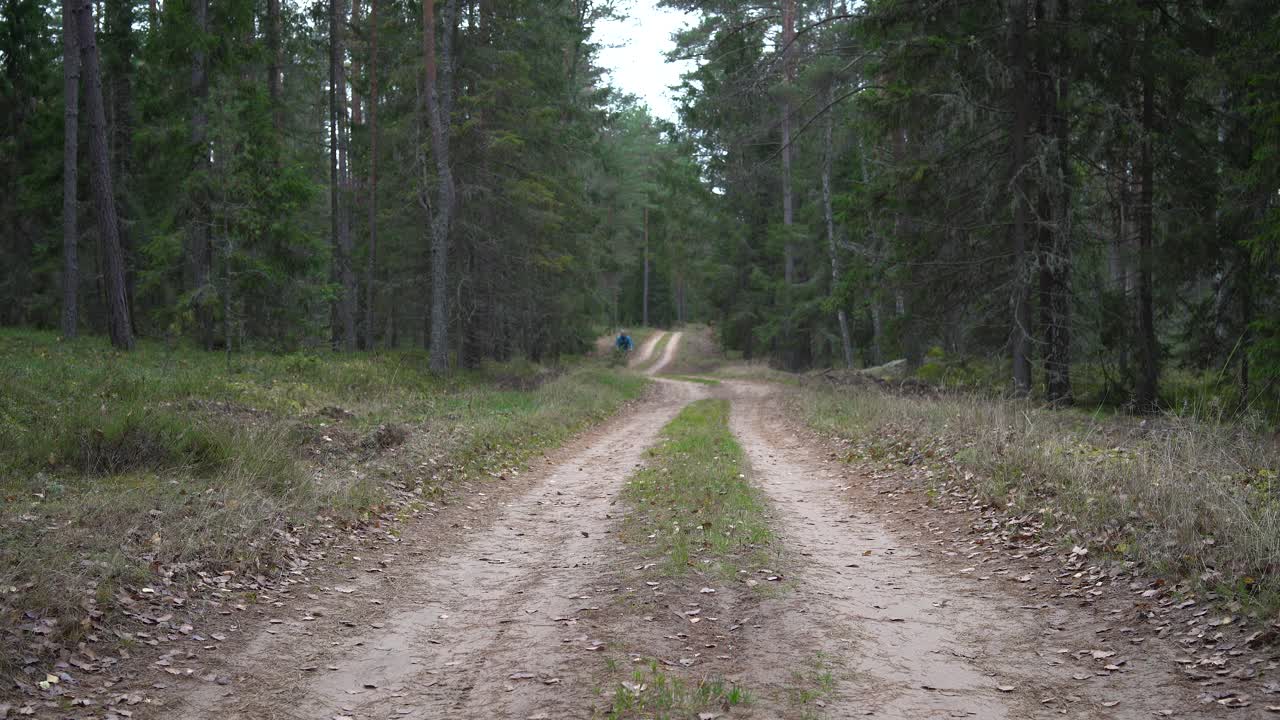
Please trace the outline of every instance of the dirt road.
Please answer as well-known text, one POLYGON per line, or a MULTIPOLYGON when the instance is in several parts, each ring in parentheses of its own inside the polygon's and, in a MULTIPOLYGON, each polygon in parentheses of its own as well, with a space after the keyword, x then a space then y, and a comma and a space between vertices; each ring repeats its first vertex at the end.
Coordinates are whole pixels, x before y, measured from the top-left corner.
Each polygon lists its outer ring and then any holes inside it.
MULTIPOLYGON (((652 396, 637 408, 564 449, 489 514, 457 527, 443 544, 426 537, 406 536, 399 558, 408 569, 389 579, 378 572, 379 559, 367 557, 306 592, 306 600, 279 606, 197 673, 209 681, 177 685, 163 708, 141 716, 257 720, 289 718, 606 718, 612 688, 602 685, 606 661, 625 645, 625 657, 684 658, 666 671, 692 682, 720 676, 750 690, 754 701, 713 717, 800 718, 1089 718, 1212 717, 1224 711, 1201 707, 1154 644, 1116 648, 1092 636, 1090 610, 1058 609, 1049 618, 1016 590, 932 564, 880 518, 851 502, 860 479, 795 432, 779 412, 779 388, 730 382, 716 388, 660 379, 652 396), (713 392, 732 400, 732 428, 748 454, 752 475, 774 506, 771 518, 792 567, 786 591, 760 594, 741 582, 701 597, 697 588, 631 586, 626 552, 614 537, 622 511, 616 495, 660 430, 685 404, 713 392), (802 694, 795 687, 816 657, 831 676, 816 693, 802 694), (689 598, 703 603, 705 622, 695 626, 674 609, 689 598)), ((678 333, 654 368, 660 369, 673 357, 678 333)))
POLYGON ((670 333, 670 338, 666 345, 662 354, 655 362, 644 370, 645 374, 650 375, 657 375, 669 367, 673 362, 677 354, 683 333, 681 332, 670 333))
POLYGON ((635 369, 644 367, 652 358, 656 348, 660 341, 666 334, 664 331, 655 331, 649 335, 636 351, 635 354, 628 363, 628 367, 635 369))
POLYGON ((567 449, 561 460, 543 471, 532 487, 506 504, 486 527, 460 528, 464 540, 456 547, 433 556, 427 542, 413 548, 422 554, 414 573, 395 588, 369 583, 328 587, 329 607, 270 623, 220 670, 235 674, 231 686, 205 685, 181 702, 183 718, 264 720, 278 718, 485 718, 568 717, 581 715, 580 688, 572 682, 579 657, 593 652, 587 621, 601 601, 586 581, 610 553, 611 507, 620 485, 640 461, 643 450, 654 442, 658 430, 684 406, 706 392, 685 383, 663 383, 648 404, 567 449), (380 610, 376 622, 365 616, 372 609, 380 610))
POLYGON ((1080 629, 1088 620, 1068 611, 1047 622, 1039 608, 1029 606, 1025 598, 923 561, 918 550, 894 535, 883 520, 851 506, 846 489, 860 481, 839 463, 832 463, 791 429, 780 413, 776 387, 734 383, 732 428, 748 454, 756 479, 775 504, 782 539, 802 560, 796 590, 770 607, 789 628, 784 632, 845 663, 834 693, 832 717, 867 716, 897 720, 956 717, 1001 718, 1069 717, 1090 718, 1148 718, 1175 711, 1179 717, 1194 717, 1195 699, 1160 653, 1113 653, 1109 644, 1080 629))

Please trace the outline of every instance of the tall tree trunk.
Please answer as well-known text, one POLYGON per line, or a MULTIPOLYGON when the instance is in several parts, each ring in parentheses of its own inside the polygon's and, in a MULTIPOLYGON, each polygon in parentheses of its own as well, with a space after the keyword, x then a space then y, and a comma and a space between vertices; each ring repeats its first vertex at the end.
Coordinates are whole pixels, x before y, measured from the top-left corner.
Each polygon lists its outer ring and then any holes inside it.
POLYGON ((880 300, 872 293, 869 298, 869 305, 873 332, 871 348, 871 365, 880 365, 883 361, 883 314, 880 300))
POLYGON ((342 30, 345 23, 345 9, 340 7, 338 87, 339 99, 339 179, 340 207, 339 222, 339 278, 342 288, 342 297, 339 306, 339 318, 342 328, 342 349, 347 352, 355 351, 357 344, 356 320, 358 295, 353 264, 353 245, 352 228, 354 196, 353 190, 354 178, 351 149, 352 120, 348 113, 348 102, 353 108, 356 103, 353 92, 348 101, 349 83, 344 59, 346 54, 342 30))
POLYGON ((61 326, 63 336, 69 340, 78 335, 78 290, 80 278, 78 256, 78 118, 80 67, 74 4, 75 0, 63 0, 62 7, 64 63, 64 103, 63 214, 63 300, 61 326))
POLYGON ((1153 310, 1153 229, 1154 170, 1152 152, 1152 135, 1154 127, 1154 70, 1151 57, 1152 21, 1148 19, 1143 31, 1142 106, 1141 118, 1142 134, 1140 145, 1139 177, 1141 184, 1141 196, 1138 209, 1138 307, 1137 311, 1139 368, 1135 398, 1136 408, 1142 412, 1154 411, 1157 406, 1158 363, 1153 310))
MULTIPOLYGON (((823 143, 823 160, 821 176, 823 207, 831 269, 831 295, 835 295, 840 280, 841 268, 835 233, 834 216, 832 202, 831 178, 834 152, 833 139, 834 113, 830 108, 834 104, 835 88, 835 81, 828 83, 826 94, 826 106, 830 109, 825 113, 823 143)), ((841 344, 845 367, 850 369, 854 367, 853 353, 846 312, 842 302, 837 307, 837 318, 841 336, 841 344)))
POLYGON ((451 230, 456 201, 456 193, 450 158, 450 138, 453 74, 453 46, 458 4, 457 0, 446 0, 442 17, 442 39, 440 57, 436 56, 434 9, 435 0, 424 0, 423 33, 426 113, 431 137, 431 146, 437 172, 436 201, 432 221, 431 260, 432 266, 430 367, 435 372, 442 373, 448 371, 448 326, 449 316, 448 279, 448 262, 451 230))
POLYGON ((642 223, 643 231, 643 267, 642 316, 642 326, 649 327, 649 275, 650 271, 649 250, 648 217, 648 210, 646 206, 643 210, 643 219, 642 223))
POLYGON ((281 75, 283 62, 282 47, 282 26, 280 0, 267 0, 267 25, 266 29, 268 58, 268 92, 272 110, 273 126, 278 135, 283 132, 284 120, 284 111, 282 99, 281 75))
POLYGON ((354 300, 350 281, 351 275, 349 252, 349 227, 344 211, 345 162, 343 148, 344 143, 345 87, 343 80, 343 66, 344 60, 341 29, 344 19, 342 0, 330 0, 329 15, 330 66, 329 75, 330 203, 330 222, 332 250, 331 279, 341 286, 340 295, 333 303, 331 312, 334 349, 348 351, 354 349, 354 315, 351 306, 354 300))
MULTIPOLYGON (((351 128, 363 124, 363 113, 359 96, 356 90, 355 83, 359 82, 360 74, 360 66, 357 55, 353 47, 351 55, 350 71, 347 77, 351 79, 350 83, 350 106, 351 128)), ((351 0, 350 23, 353 28, 358 28, 361 20, 361 11, 360 0, 351 0)))
POLYGON ((374 347, 374 318, 375 278, 377 247, 377 154, 378 128, 377 124, 378 92, 377 72, 378 62, 378 0, 370 0, 370 57, 369 61, 370 83, 369 100, 370 166, 368 200, 368 249, 366 267, 365 292, 366 296, 364 325, 365 329, 365 348, 371 351, 374 347))
POLYGON ((92 0, 83 0, 76 12, 82 71, 85 79, 85 91, 86 109, 89 115, 89 145, 91 165, 91 184, 98 227, 99 240, 104 261, 103 273, 106 285, 109 333, 113 346, 122 350, 130 350, 135 346, 125 288, 124 265, 118 234, 119 229, 114 197, 100 66, 95 34, 92 0))
POLYGON ((791 85, 794 81, 795 0, 782 0, 782 59, 784 79, 781 125, 782 184, 783 206, 783 223, 786 234, 784 248, 784 281, 788 285, 795 283, 795 249, 790 234, 794 219, 792 176, 792 134, 791 119, 792 109, 790 95, 791 85))
POLYGON ((1241 320, 1243 327, 1239 350, 1239 372, 1238 379, 1242 408, 1249 403, 1250 377, 1249 357, 1253 342, 1252 332, 1253 314, 1253 263, 1249 252, 1241 246, 1238 250, 1240 257, 1240 271, 1241 275, 1239 288, 1241 320))
POLYGON ((1025 176, 1028 171, 1028 137, 1032 112, 1027 51, 1027 5, 1025 0, 1009 0, 1010 24, 1009 48, 1013 82, 1010 100, 1013 110, 1010 134, 1011 166, 1009 188, 1014 202, 1014 216, 1011 230, 1013 250, 1013 269, 1011 353, 1015 396, 1027 396, 1031 389, 1030 341, 1031 333, 1030 289, 1028 250, 1030 235, 1030 212, 1027 182, 1025 176))
POLYGON ((124 264, 126 301, 129 305, 131 318, 135 316, 134 307, 137 259, 125 201, 128 196, 134 115, 132 76, 133 72, 135 9, 133 0, 102 0, 105 51, 101 52, 108 97, 104 100, 108 116, 109 151, 112 164, 113 194, 115 198, 119 240, 124 264))
POLYGON ((1057 37, 1055 111, 1052 116, 1060 185, 1056 204, 1057 228, 1049 262, 1053 291, 1049 298, 1048 324, 1051 329, 1046 355, 1046 386, 1048 401, 1058 404, 1069 404, 1074 401, 1070 370, 1071 348, 1071 279, 1074 237, 1072 220, 1073 176, 1070 159, 1070 79, 1072 64, 1070 41, 1071 20, 1069 0, 1057 0, 1057 19, 1062 28, 1052 34, 1057 37))
POLYGON ((188 224, 188 263, 191 267, 194 310, 200 343, 208 351, 214 346, 214 324, 212 308, 209 296, 212 292, 210 278, 212 263, 212 250, 210 238, 209 183, 208 115, 206 106, 208 95, 207 55, 204 46, 208 31, 208 0, 192 0, 193 23, 199 37, 193 45, 190 89, 193 100, 190 132, 194 155, 194 172, 195 178, 192 202, 192 215, 188 224))

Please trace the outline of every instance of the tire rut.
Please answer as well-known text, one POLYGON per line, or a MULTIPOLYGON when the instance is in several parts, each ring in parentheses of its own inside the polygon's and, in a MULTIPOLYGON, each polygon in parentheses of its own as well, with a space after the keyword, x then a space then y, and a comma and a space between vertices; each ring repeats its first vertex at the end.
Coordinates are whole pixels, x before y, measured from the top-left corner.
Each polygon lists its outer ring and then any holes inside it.
POLYGON ((731 426, 747 453, 756 480, 775 505, 779 537, 804 560, 793 592, 774 602, 772 610, 796 643, 845 659, 828 712, 833 717, 868 716, 897 720, 956 717, 1003 718, 1149 718, 1174 709, 1179 717, 1197 705, 1193 696, 1162 660, 1135 651, 1123 672, 1072 673, 1069 653, 1095 642, 1091 637, 1073 636, 1070 629, 1087 623, 1069 612, 1050 626, 1017 596, 943 571, 925 561, 918 550, 898 538, 877 518, 856 510, 841 491, 857 481, 793 433, 779 413, 775 387, 729 382, 727 391, 734 400, 731 426))
POLYGON ((583 580, 599 575, 591 569, 607 561, 612 544, 610 508, 625 478, 631 474, 663 425, 686 404, 706 394, 704 389, 684 383, 660 382, 655 397, 598 433, 583 449, 548 469, 533 487, 509 502, 489 528, 459 528, 473 537, 440 556, 422 558, 397 597, 398 605, 372 626, 360 622, 359 596, 322 618, 351 617, 354 632, 320 631, 286 637, 264 629, 230 665, 249 680, 240 688, 197 691, 185 700, 182 717, 227 719, 385 717, 417 719, 448 717, 568 717, 589 703, 584 683, 571 682, 583 660, 594 652, 589 619, 601 604, 583 589, 583 580))

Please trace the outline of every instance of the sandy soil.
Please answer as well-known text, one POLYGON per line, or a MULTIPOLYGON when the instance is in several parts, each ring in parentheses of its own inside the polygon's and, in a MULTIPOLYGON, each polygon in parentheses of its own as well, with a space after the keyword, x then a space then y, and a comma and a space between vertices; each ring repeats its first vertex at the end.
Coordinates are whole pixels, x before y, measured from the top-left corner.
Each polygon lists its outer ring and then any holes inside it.
POLYGON ((665 347, 662 356, 655 362, 644 370, 645 374, 650 375, 656 375, 663 371, 672 365, 675 358, 676 358, 683 333, 681 332, 674 332, 665 347))
POLYGON ((601 602, 583 582, 611 553, 611 507, 621 483, 640 461, 643 450, 654 442, 658 430, 686 404, 705 391, 685 383, 663 383, 650 402, 590 437, 539 476, 531 489, 510 501, 487 527, 459 528, 466 542, 432 557, 426 547, 414 573, 389 595, 369 583, 337 586, 332 606, 270 623, 224 663, 234 680, 228 685, 204 684, 167 710, 188 718, 378 718, 565 717, 581 711, 581 689, 572 682, 580 658, 594 652, 588 621, 601 602), (372 623, 362 617, 362 609, 376 602, 392 607, 372 623))
POLYGON ((655 331, 648 336, 645 340, 635 351, 628 363, 628 367, 635 369, 640 368, 650 361, 661 338, 667 334, 663 331, 655 331))
MULTIPOLYGON (((307 601, 272 608, 268 618, 224 645, 218 661, 202 655, 196 676, 170 686, 164 708, 138 708, 134 716, 224 719, 508 718, 535 719, 605 717, 619 663, 659 662, 667 673, 691 682, 721 677, 752 692, 752 703, 713 713, 723 718, 1049 718, 1249 717, 1262 708, 1233 711, 1197 703, 1194 688, 1178 676, 1155 641, 1127 648, 1095 637, 1096 610, 1060 606, 1047 615, 1016 583, 990 583, 941 565, 855 491, 866 482, 849 466, 834 461, 780 413, 782 388, 732 381, 715 388, 661 379, 649 400, 554 455, 489 515, 448 529, 443 543, 426 536, 405 538, 394 582, 380 576, 373 556, 308 594, 307 601), (787 559, 783 581, 753 589, 750 576, 699 589, 705 578, 636 583, 633 551, 617 542, 618 492, 660 430, 685 404, 713 392, 733 401, 731 425, 748 454, 751 475, 772 503, 771 518, 787 559), (820 667, 831 675, 825 686, 812 680, 820 667)), ((653 371, 657 372, 675 355, 678 333, 653 371)))
POLYGON ((848 487, 860 481, 841 464, 830 463, 779 414, 775 387, 732 382, 728 390, 735 399, 731 426, 746 450, 758 482, 775 503, 780 534, 790 550, 801 557, 795 591, 773 604, 797 639, 845 662, 831 705, 831 717, 867 716, 900 720, 954 717, 1005 718, 1068 717, 1095 718, 1148 718, 1169 712, 1181 717, 1197 717, 1195 695, 1162 658, 1112 647, 1089 634, 1072 632, 1087 623, 1086 613, 1060 612, 1049 622, 1020 595, 956 575, 923 559, 920 550, 892 532, 885 521, 849 503, 848 487), (1077 662, 1080 650, 1086 651, 1084 663, 1077 662))

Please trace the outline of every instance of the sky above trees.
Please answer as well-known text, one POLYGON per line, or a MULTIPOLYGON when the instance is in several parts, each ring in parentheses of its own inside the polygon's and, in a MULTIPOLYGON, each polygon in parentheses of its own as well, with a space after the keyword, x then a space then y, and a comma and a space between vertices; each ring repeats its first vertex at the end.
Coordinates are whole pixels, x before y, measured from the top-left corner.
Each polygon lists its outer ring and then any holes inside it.
POLYGON ((679 10, 658 7, 658 0, 633 0, 620 3, 618 10, 626 17, 621 19, 602 21, 596 27, 594 38, 602 47, 599 56, 600 65, 607 70, 612 85, 642 99, 656 117, 675 122, 676 106, 673 93, 669 88, 680 83, 681 75, 695 67, 692 61, 667 62, 666 54, 676 47, 670 35, 693 22, 693 16, 679 10))

